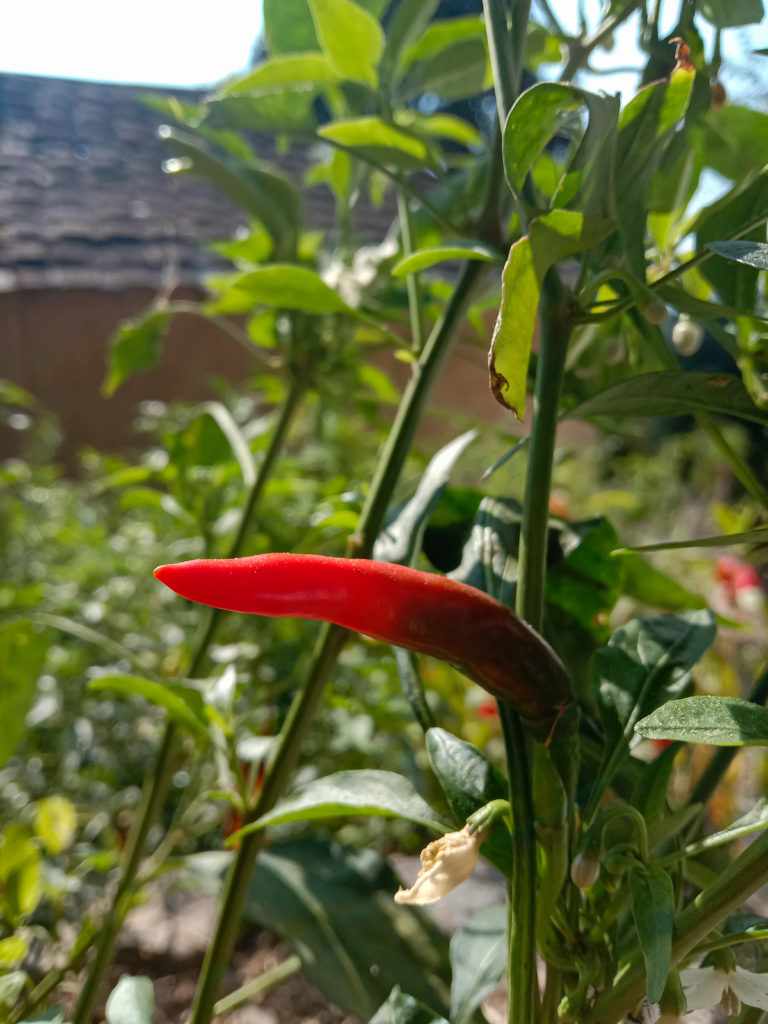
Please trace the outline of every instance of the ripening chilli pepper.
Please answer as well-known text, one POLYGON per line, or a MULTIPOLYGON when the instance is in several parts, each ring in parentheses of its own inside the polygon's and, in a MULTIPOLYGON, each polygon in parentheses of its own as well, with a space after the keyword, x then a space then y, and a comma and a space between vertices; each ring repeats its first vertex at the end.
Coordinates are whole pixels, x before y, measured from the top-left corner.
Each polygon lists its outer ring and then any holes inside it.
POLYGON ((508 608, 481 590, 441 576, 382 561, 284 553, 274 553, 230 559, 200 559, 157 567, 154 575, 177 594, 196 602, 229 611, 327 621, 387 643, 447 661, 494 696, 506 700, 539 731, 547 731, 571 696, 567 672, 550 645, 508 608))

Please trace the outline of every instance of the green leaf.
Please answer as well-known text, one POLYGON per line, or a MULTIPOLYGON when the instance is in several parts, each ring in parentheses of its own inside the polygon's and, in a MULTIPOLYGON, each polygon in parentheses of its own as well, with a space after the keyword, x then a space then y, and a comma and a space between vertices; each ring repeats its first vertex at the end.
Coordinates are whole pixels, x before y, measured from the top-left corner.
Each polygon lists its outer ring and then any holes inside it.
POLYGON ((443 1017, 437 1017, 431 1009, 411 996, 401 991, 400 985, 396 985, 387 999, 370 1019, 368 1024, 449 1024, 443 1017))
POLYGON ((635 619, 615 633, 606 647, 595 652, 591 668, 593 691, 605 729, 607 752, 624 738, 637 721, 665 702, 679 695, 688 683, 692 669, 714 640, 716 629, 714 617, 710 611, 702 610, 673 615, 635 619))
POLYGON ((118 327, 110 339, 108 359, 108 373, 102 388, 104 395, 111 396, 122 383, 135 372, 152 369, 159 361, 162 351, 161 343, 173 318, 173 314, 160 310, 154 310, 140 317, 124 321, 118 327))
POLYGON ((768 244, 755 241, 736 241, 710 242, 706 244, 707 248, 728 259, 762 270, 768 269, 768 244))
POLYGON ((123 975, 107 999, 105 1013, 107 1024, 152 1024, 154 1012, 154 995, 152 981, 146 977, 135 977, 123 975))
POLYGON ((630 888, 633 916, 645 964, 646 976, 646 997, 649 1003, 657 1003, 662 995, 671 964, 671 946, 675 915, 674 892, 671 880, 663 868, 653 865, 648 869, 637 869, 630 874, 630 888))
MULTIPOLYGON (((743 229, 760 217, 768 217, 768 173, 761 171, 753 174, 741 175, 731 191, 701 211, 692 226, 696 234, 696 248, 702 248, 711 242, 719 242, 740 233, 743 241, 765 241, 765 225, 759 225, 746 235, 743 229)), ((759 272, 756 268, 729 260, 710 259, 700 265, 700 272, 715 289, 721 302, 751 316, 756 309, 756 286, 759 272)))
POLYGON ((727 697, 695 696, 672 701, 657 709, 637 723, 636 729, 639 734, 648 739, 665 739, 722 746, 757 746, 768 745, 768 709, 744 700, 727 697))
POLYGON ((568 117, 584 105, 584 91, 568 85, 556 83, 538 83, 520 95, 510 111, 504 128, 503 153, 505 172, 510 186, 516 193, 520 193, 527 177, 537 159, 553 136, 562 128, 568 117))
MULTIPOLYGON (((508 798, 509 793, 506 779, 476 747, 454 736, 445 730, 435 727, 426 732, 426 747, 431 767, 442 788, 457 824, 463 826, 472 814, 493 800, 508 798)), ((511 870, 511 856, 508 837, 494 831, 481 848, 482 855, 506 874, 511 870)))
POLYGON ((327 285, 315 271, 294 264, 272 264, 231 278, 216 306, 224 312, 247 312, 259 304, 282 309, 292 309, 317 314, 323 314, 349 311, 349 307, 337 293, 327 285))
POLYGON ((397 512, 394 518, 387 523, 375 543, 373 556, 376 561, 412 565, 421 548, 422 537, 428 521, 447 485, 454 467, 468 446, 477 436, 476 431, 472 430, 464 433, 438 451, 430 461, 413 496, 397 512))
POLYGON ((10 1010, 23 990, 29 979, 25 971, 14 971, 0 976, 0 1009, 5 1009, 10 1010))
POLYGON ((405 50, 417 41, 427 31, 440 0, 401 0, 389 18, 387 29, 382 65, 388 68, 391 75, 397 68, 405 50))
POLYGON ((433 21, 420 36, 417 41, 405 51, 403 62, 407 66, 418 60, 426 59, 442 53, 453 44, 470 40, 484 39, 486 32, 483 16, 465 16, 455 18, 433 21))
POLYGON ((76 832, 77 818, 75 806, 63 796, 42 797, 35 805, 35 832, 42 841, 48 853, 55 856, 72 844, 76 832))
POLYGON ((269 812, 241 831, 242 835, 274 825, 288 822, 314 820, 343 816, 376 816, 404 818, 442 833, 448 831, 450 827, 422 798, 407 779, 393 772, 372 769, 338 772, 307 784, 279 803, 269 812))
POLYGON ((317 89, 298 90, 288 85, 257 95, 243 94, 214 96, 207 102, 204 129, 221 129, 231 132, 254 132, 282 135, 287 132, 308 133, 314 131, 317 121, 313 108, 317 89))
POLYGON ((574 207, 589 217, 615 219, 613 185, 613 155, 619 112, 619 97, 601 96, 570 85, 555 83, 538 83, 520 96, 509 112, 503 134, 503 153, 505 173, 513 191, 520 196, 526 179, 549 141, 566 126, 571 127, 577 111, 587 108, 587 123, 580 141, 571 145, 571 153, 559 189, 558 204, 574 207))
POLYGON ((645 238, 647 214, 646 199, 653 176, 667 147, 673 138, 673 131, 685 116, 691 100, 695 76, 692 71, 679 69, 668 79, 654 83, 640 90, 621 112, 616 143, 616 161, 615 178, 616 208, 629 270, 640 280, 645 280, 645 238))
POLYGON ((424 913, 394 903, 393 896, 399 885, 396 876, 387 863, 371 849, 350 850, 318 839, 286 843, 274 843, 260 855, 244 908, 245 919, 278 932, 302 958, 305 976, 341 1009, 367 1021, 398 983, 439 1017, 446 1015, 448 1003, 448 942, 424 913))
POLYGON ((607 519, 599 518, 565 524, 559 535, 560 547, 569 554, 549 568, 546 577, 546 599, 549 604, 559 606, 588 630, 592 630, 602 614, 612 610, 621 593, 622 569, 610 555, 616 544, 616 533, 607 519))
POLYGON ((768 113, 728 103, 717 111, 708 111, 703 123, 700 140, 700 146, 704 163, 726 178, 736 182, 750 172, 757 173, 768 163, 768 113))
POLYGON ((434 93, 444 102, 462 99, 473 96, 482 91, 485 80, 488 63, 488 55, 484 37, 457 40, 430 56, 413 61, 399 88, 400 97, 406 101, 425 93, 434 93))
POLYGON ((719 547, 745 543, 763 544, 768 540, 768 525, 744 532, 691 539, 687 540, 660 542, 629 548, 622 548, 616 549, 611 553, 616 556, 622 556, 629 552, 652 551, 701 547, 719 547))
POLYGON ((264 168, 217 155, 206 142, 193 135, 162 125, 158 132, 175 152, 184 157, 188 164, 184 169, 208 180, 239 206, 262 223, 273 240, 277 252, 284 258, 294 253, 300 220, 301 200, 293 186, 282 176, 264 168))
POLYGON ((405 130, 394 126, 375 116, 366 116, 345 120, 333 121, 318 129, 318 135, 351 149, 359 151, 370 159, 386 164, 390 163, 410 170, 431 162, 431 155, 427 145, 417 136, 405 130))
POLYGON ((5 913, 12 925, 19 923, 36 909, 43 895, 43 880, 40 849, 27 826, 19 824, 8 824, 0 834, 0 890, 3 896, 3 905, 5 913))
POLYGON ((395 111, 394 116, 395 123, 411 130, 418 134, 436 138, 447 138, 471 147, 484 148, 487 140, 484 135, 469 122, 452 114, 442 113, 426 115, 413 111, 395 111))
POLYGON ((647 374, 641 374, 607 388, 567 412, 565 419, 582 419, 597 416, 621 417, 672 416, 699 411, 733 416, 764 424, 768 423, 768 411, 756 407, 739 377, 724 374, 677 371, 663 371, 647 374))
POLYGON ((262 91, 273 91, 275 86, 288 85, 303 89, 316 85, 335 83, 341 80, 340 74, 326 55, 315 52, 293 53, 274 57, 258 65, 243 76, 225 83, 219 94, 223 96, 247 94, 256 94, 262 91))
POLYGON ((718 29, 725 29, 760 23, 764 16, 764 9, 761 0, 703 0, 698 8, 702 16, 718 29))
POLYGON ((456 824, 464 825, 472 814, 491 801, 508 797, 507 781, 499 771, 476 747, 441 728, 429 729, 426 735, 426 747, 431 766, 444 792, 455 818, 456 824))
POLYGON ((26 733, 26 716, 33 702, 39 677, 42 671, 51 635, 26 620, 19 619, 0 625, 0 705, 3 709, 3 727, 0 731, 0 769, 9 759, 26 733))
POLYGON ((374 88, 378 85, 377 67, 384 48, 384 35, 377 18, 350 0, 308 0, 317 35, 323 50, 336 69, 348 79, 362 81, 374 88))
POLYGON ((269 53, 273 55, 319 50, 319 46, 312 18, 307 0, 263 0, 263 10, 264 32, 269 53))
POLYGON ((27 955, 29 951, 29 945, 26 939, 19 935, 13 935, 0 940, 0 969, 4 970, 12 966, 21 962, 27 955))
POLYGON ((201 739, 208 739, 208 731, 204 711, 204 704, 202 696, 197 690, 177 684, 175 685, 163 684, 132 675, 108 674, 90 681, 87 689, 98 692, 108 690, 127 695, 139 695, 154 705, 164 708, 173 720, 184 726, 201 739))
POLYGON ((512 410, 518 419, 524 419, 528 366, 536 321, 540 288, 547 270, 559 261, 591 247, 607 237, 614 229, 613 221, 587 217, 575 211, 555 210, 536 218, 531 224, 529 234, 513 244, 502 272, 501 304, 493 334, 489 356, 489 364, 492 394, 500 404, 512 410))
POLYGON ((403 277, 440 263, 457 259, 478 260, 492 262, 501 262, 501 258, 498 252, 488 245, 479 242, 468 245, 445 245, 419 250, 401 259, 392 269, 392 276, 397 277, 403 277))
POLYGON ((493 906, 475 913, 451 938, 450 955, 452 968, 450 1024, 471 1024, 476 1019, 475 1014, 483 1000, 496 988, 504 973, 507 955, 507 932, 506 909, 502 906, 493 906))
MULTIPOLYGON (((762 830, 768 827, 768 797, 761 797, 749 811, 724 829, 709 835, 695 845, 696 854, 724 845, 762 830)), ((672 749, 671 745, 666 749, 672 749)), ((760 918, 761 923, 765 919, 760 918)))
MULTIPOLYGON (((661 571, 627 549, 622 549, 620 561, 622 572, 622 592, 636 600, 670 611, 689 609, 701 609, 706 607, 706 599, 684 587, 667 574, 661 571)), ((619 553, 615 548, 610 555, 615 556, 619 553)))

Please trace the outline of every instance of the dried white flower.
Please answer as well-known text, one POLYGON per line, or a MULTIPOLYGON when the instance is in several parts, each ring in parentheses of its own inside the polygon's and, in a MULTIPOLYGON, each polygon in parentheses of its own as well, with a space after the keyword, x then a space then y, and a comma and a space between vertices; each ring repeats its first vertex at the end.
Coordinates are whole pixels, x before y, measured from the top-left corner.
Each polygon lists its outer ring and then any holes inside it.
POLYGON ((469 824, 461 831, 446 834, 426 846, 421 854, 421 869, 411 889, 400 889, 394 896, 396 902, 422 905, 437 901, 468 878, 476 867, 479 857, 479 848, 486 836, 482 831, 471 833, 469 824))

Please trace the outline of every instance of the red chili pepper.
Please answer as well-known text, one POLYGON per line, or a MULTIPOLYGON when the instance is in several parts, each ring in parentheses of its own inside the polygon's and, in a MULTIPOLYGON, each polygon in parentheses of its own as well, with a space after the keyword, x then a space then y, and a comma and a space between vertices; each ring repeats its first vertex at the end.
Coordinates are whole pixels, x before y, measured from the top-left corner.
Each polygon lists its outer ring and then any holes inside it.
POLYGON ((175 592, 191 600, 230 611, 328 621, 384 642, 444 659, 496 697, 509 701, 521 715, 547 728, 570 698, 568 674, 552 648, 511 610, 480 590, 447 578, 390 563, 299 554, 266 554, 244 558, 213 560, 201 559, 158 567, 154 575, 175 592))

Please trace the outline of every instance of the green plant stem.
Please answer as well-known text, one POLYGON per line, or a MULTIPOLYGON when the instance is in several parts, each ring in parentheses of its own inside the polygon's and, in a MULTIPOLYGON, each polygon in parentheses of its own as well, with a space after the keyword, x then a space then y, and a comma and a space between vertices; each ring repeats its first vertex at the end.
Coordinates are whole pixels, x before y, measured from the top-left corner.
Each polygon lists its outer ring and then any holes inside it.
MULTIPOLYGON (((102 926, 94 955, 74 1012, 72 1024, 90 1024, 103 975, 111 961, 116 939, 129 906, 129 899, 144 852, 147 837, 162 808, 172 774, 178 729, 174 722, 169 721, 166 725, 153 774, 144 792, 140 808, 133 820, 120 874, 120 878, 111 907, 102 926)), ((285 441, 288 429, 304 392, 304 386, 293 380, 282 407, 266 452, 245 502, 237 532, 230 546, 229 557, 236 557, 241 550, 251 524, 255 509, 285 441)), ((204 624, 191 660, 189 674, 195 678, 204 663, 222 613, 218 610, 206 610, 204 624)))
POLYGON ((214 1016, 218 1016, 237 1008, 245 1003, 255 995, 283 981, 301 969, 301 958, 293 954, 281 963, 272 968, 217 1002, 214 1008, 214 1016))
MULTIPOLYGON (((293 380, 283 403, 268 446, 253 484, 249 491, 241 515, 237 531, 233 539, 226 556, 230 558, 236 557, 242 552, 245 541, 250 530, 256 509, 279 456, 283 449, 290 426, 306 390, 305 386, 297 380, 293 380)), ((193 679, 198 675, 205 661, 208 651, 224 612, 220 609, 206 609, 201 633, 190 665, 189 674, 193 679)))
POLYGON ((590 54, 597 47, 623 23, 628 19, 641 4, 642 0, 630 0, 620 12, 607 18, 596 30, 593 34, 581 40, 571 40, 568 45, 568 59, 560 77, 561 82, 570 81, 575 74, 586 64, 590 54))
MULTIPOLYGON (((416 354, 420 353, 425 342, 423 299, 421 284, 418 274, 414 273, 406 275, 406 280, 411 330, 411 347, 416 354)), ((411 221, 408 199, 402 189, 397 189, 398 215, 404 257, 410 256, 414 252, 411 221)))
MULTIPOLYGON (((675 967, 729 914, 736 910, 746 899, 768 882, 768 833, 764 833, 691 902, 677 917, 672 940, 671 966, 675 967)), ((614 1024, 625 1017, 642 999, 645 991, 645 975, 642 955, 638 948, 621 968, 615 981, 595 1001, 592 1007, 582 1018, 581 1024, 614 1024)))
POLYGON ((539 1004, 536 953, 536 901, 537 867, 529 740, 518 716, 506 702, 500 700, 499 708, 506 748, 512 827, 511 839, 513 868, 507 891, 507 942, 508 1019, 511 1024, 522 1022, 533 1024, 539 1019, 539 1004))
MULTIPOLYGON (((483 268, 473 261, 468 261, 460 274, 453 295, 429 337, 416 364, 382 454, 356 532, 349 545, 350 553, 358 557, 370 557, 375 540, 379 533, 395 486, 411 446, 428 398, 483 268)), ((276 754, 249 820, 254 821, 268 812, 285 790, 300 756, 302 743, 321 703, 324 689, 348 634, 344 629, 326 624, 321 628, 306 681, 294 700, 279 737, 276 754)), ((217 927, 203 965, 190 1024, 209 1024, 224 973, 229 963, 239 930, 242 911, 258 854, 264 843, 264 832, 254 832, 243 837, 229 872, 220 904, 217 927)))
POLYGON ((428 399, 449 351, 449 344, 471 302, 475 288, 485 269, 479 261, 467 261, 462 268, 450 299, 432 331, 413 370, 382 453, 356 530, 349 542, 349 554, 358 557, 370 557, 374 543, 380 531, 396 483, 409 452, 428 399))
MULTIPOLYGON (((544 277, 540 306, 540 344, 534 393, 532 425, 519 549, 516 611, 535 629, 541 633, 543 623, 549 501, 560 393, 572 323, 571 303, 556 271, 552 269, 544 277)), ((539 1017, 536 963, 536 843, 533 823, 530 755, 516 737, 507 734, 511 727, 505 730, 505 742, 517 744, 512 759, 508 745, 507 755, 510 760, 510 800, 513 806, 515 849, 514 869, 509 891, 509 917, 508 975, 509 987, 508 1021, 512 1024, 522 1021, 534 1021, 539 1017)))
POLYGON ((543 281, 540 308, 540 348, 537 365, 524 506, 521 529, 516 607, 517 613, 540 633, 543 623, 548 513, 554 451, 561 385, 572 326, 572 313, 568 296, 554 268, 547 272, 543 281))
POLYGON ((524 63, 524 55, 530 4, 530 0, 515 0, 511 3, 505 3, 498 0, 482 0, 497 105, 498 121, 502 133, 510 110, 520 93, 524 63))

